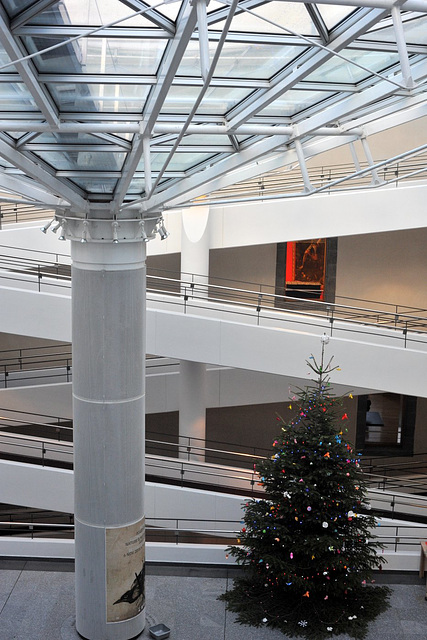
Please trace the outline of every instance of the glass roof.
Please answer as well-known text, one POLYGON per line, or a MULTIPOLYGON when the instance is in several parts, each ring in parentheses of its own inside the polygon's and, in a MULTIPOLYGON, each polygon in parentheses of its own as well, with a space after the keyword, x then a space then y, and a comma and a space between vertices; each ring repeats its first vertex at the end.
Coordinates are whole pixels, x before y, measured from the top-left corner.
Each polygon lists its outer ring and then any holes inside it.
MULTIPOLYGON (((395 9, 392 0, 355 1, 351 6, 298 1, 206 0, 60 0, 2 0, 5 12, 0 29, 0 166, 31 179, 22 181, 23 195, 37 202, 52 201, 52 197, 79 217, 104 204, 110 215, 127 216, 131 209, 143 217, 167 208, 182 206, 223 186, 260 175, 267 165, 270 171, 295 162, 301 164, 317 153, 363 140, 369 144, 369 137, 425 115, 427 67, 427 16, 420 0, 408 0, 402 9, 395 9)), ((427 143, 427 133, 420 129, 420 144, 427 143)))

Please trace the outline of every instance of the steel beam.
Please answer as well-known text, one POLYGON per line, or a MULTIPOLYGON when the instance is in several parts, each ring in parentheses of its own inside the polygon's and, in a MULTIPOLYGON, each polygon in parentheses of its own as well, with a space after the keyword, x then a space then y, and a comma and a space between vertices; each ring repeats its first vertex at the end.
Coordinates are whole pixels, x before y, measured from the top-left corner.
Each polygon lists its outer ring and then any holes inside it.
POLYGON ((298 65, 293 65, 268 91, 260 91, 255 99, 250 98, 232 112, 229 121, 232 128, 240 126, 257 113, 268 106, 287 91, 293 88, 299 82, 328 60, 333 57, 334 52, 338 52, 346 47, 355 39, 380 20, 387 13, 382 10, 366 10, 361 14, 354 17, 346 29, 330 42, 327 51, 324 47, 318 51, 311 50, 303 57, 298 65))
POLYGON ((10 27, 11 31, 13 31, 20 26, 31 20, 33 18, 40 13, 44 11, 57 2, 57 0, 38 0, 19 13, 16 17, 12 19, 10 23, 10 27))
POLYGON ((209 44, 207 22, 207 11, 206 0, 193 0, 196 4, 197 16, 197 24, 199 40, 199 49, 201 73, 203 81, 206 82, 210 66, 209 44))
POLYGON ((117 212, 125 197, 135 171, 143 154, 143 137, 151 134, 153 128, 185 51, 194 29, 197 18, 196 8, 191 6, 188 0, 184 0, 180 16, 178 18, 176 33, 174 37, 167 45, 157 77, 157 84, 152 90, 145 106, 143 116, 143 126, 141 131, 142 135, 135 136, 132 152, 128 156, 123 169, 122 177, 117 186, 114 196, 113 211, 117 212))
POLYGON ((32 181, 31 182, 22 176, 15 177, 2 171, 0 173, 0 188, 22 196, 35 204, 39 203, 49 207, 54 207, 64 205, 64 201, 60 198, 54 196, 49 192, 43 189, 32 181))
POLYGON ((144 16, 148 19, 154 24, 162 29, 167 33, 174 35, 175 31, 175 26, 174 22, 161 13, 155 9, 150 7, 150 5, 142 0, 122 0, 123 4, 136 11, 146 8, 148 10, 144 12, 144 16))
POLYGON ((30 61, 26 60, 22 62, 17 61, 24 55, 19 45, 15 40, 8 27, 8 20, 4 10, 0 5, 0 41, 6 52, 9 57, 13 62, 28 90, 32 96, 37 106, 50 125, 55 126, 59 123, 57 110, 50 97, 40 85, 35 72, 30 61))
MULTIPOLYGON (((337 6, 363 7, 384 9, 391 11, 392 6, 396 4, 395 0, 322 0, 321 4, 325 4, 337 6)), ((427 0, 407 0, 404 3, 405 10, 419 12, 427 12, 427 0)), ((277 0, 280 2, 291 2, 307 4, 317 4, 319 0, 277 0)))
POLYGON ((408 89, 412 88, 414 85, 413 79, 411 73, 411 69, 404 34, 401 15, 399 7, 393 6, 391 10, 396 40, 404 82, 408 89))
MULTIPOLYGON (((204 85, 187 116, 185 123, 165 161, 161 170, 152 187, 152 193, 154 193, 168 165, 179 145, 188 128, 189 127, 196 112, 210 86, 210 82, 212 78, 223 48, 229 28, 231 23, 239 0, 232 0, 227 18, 225 23, 211 63, 207 72, 206 78, 204 80, 204 85)), ((215 161, 221 158, 216 156, 215 161)))
MULTIPOLYGON (((193 178, 173 186, 162 194, 165 207, 170 208, 176 207, 188 202, 192 199, 220 189, 246 179, 250 179, 291 164, 295 164, 298 160, 295 149, 290 149, 281 153, 272 153, 269 158, 266 149, 264 159, 261 154, 244 164, 237 166, 237 160, 234 156, 205 170, 199 175, 201 179, 198 185, 193 178), (188 184, 191 179, 193 184, 188 184)), ((385 107, 375 114, 375 120, 371 123, 368 116, 352 121, 356 128, 362 127, 367 135, 373 135, 412 120, 427 116, 427 107, 424 96, 415 96, 404 99, 403 104, 385 107)), ((307 159, 341 146, 357 139, 350 131, 348 136, 316 138, 304 143, 304 154, 307 159)), ((274 143, 275 138, 268 138, 258 144, 274 143)), ((251 147, 246 151, 250 159, 251 147)))
POLYGON ((0 139, 0 155, 10 163, 24 172, 28 176, 32 178, 48 189, 51 194, 55 194, 62 198, 82 212, 86 211, 87 207, 87 202, 77 193, 73 189, 56 178, 43 169, 39 164, 37 164, 15 149, 0 139))
MULTIPOLYGON (((289 136, 276 136, 264 139, 239 153, 234 154, 199 172, 154 196, 147 202, 141 202, 141 211, 145 213, 157 211, 171 201, 183 202, 188 200, 188 193, 196 191, 200 196, 223 187, 223 179, 226 175, 228 181, 234 172, 232 183, 241 179, 238 170, 250 162, 255 162, 267 154, 274 152, 274 150, 288 142, 289 136)), ((131 204, 135 204, 139 201, 135 201, 131 204)))

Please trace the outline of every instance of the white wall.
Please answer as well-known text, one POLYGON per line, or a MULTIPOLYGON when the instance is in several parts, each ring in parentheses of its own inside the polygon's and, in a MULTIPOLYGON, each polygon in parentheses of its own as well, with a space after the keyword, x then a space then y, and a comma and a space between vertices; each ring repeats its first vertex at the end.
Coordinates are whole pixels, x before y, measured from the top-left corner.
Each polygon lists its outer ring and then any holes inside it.
MULTIPOLYGON (((337 295, 394 303, 427 309, 427 228, 422 229, 396 231, 385 233, 380 233, 338 238, 338 248, 336 291, 337 295)), ((406 210, 402 210, 402 219, 406 214, 406 210)))

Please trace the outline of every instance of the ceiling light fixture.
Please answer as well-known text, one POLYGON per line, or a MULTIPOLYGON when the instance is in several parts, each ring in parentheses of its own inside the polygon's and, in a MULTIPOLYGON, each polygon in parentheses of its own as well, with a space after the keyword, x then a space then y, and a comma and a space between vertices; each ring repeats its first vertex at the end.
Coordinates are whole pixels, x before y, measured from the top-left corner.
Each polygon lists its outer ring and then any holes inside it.
POLYGON ((113 223, 112 221, 113 238, 112 242, 115 244, 119 243, 118 236, 118 230, 117 232, 118 226, 119 226, 117 221, 114 221, 113 223))
POLYGON ((55 218, 52 218, 50 221, 40 228, 41 232, 42 231, 45 235, 47 231, 48 230, 55 220, 55 218))
POLYGON ((159 221, 157 231, 159 233, 161 240, 165 240, 170 234, 169 233, 166 229, 165 227, 163 218, 159 221))

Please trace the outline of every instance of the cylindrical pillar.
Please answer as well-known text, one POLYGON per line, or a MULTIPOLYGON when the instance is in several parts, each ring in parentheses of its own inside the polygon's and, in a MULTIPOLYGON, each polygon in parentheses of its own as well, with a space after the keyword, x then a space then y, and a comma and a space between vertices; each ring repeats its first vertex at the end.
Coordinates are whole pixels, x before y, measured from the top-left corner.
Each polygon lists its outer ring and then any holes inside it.
MULTIPOLYGON (((179 431, 180 457, 201 461, 205 459, 204 452, 197 450, 204 447, 206 438, 206 364, 181 360, 179 376, 179 431)), ((186 285, 186 290, 190 296, 192 291, 195 298, 207 297, 208 291, 207 287, 209 275, 209 249, 210 245, 209 230, 209 206, 198 207, 182 210, 181 251, 181 279, 186 283, 193 283, 193 290, 186 285)))
POLYGON ((204 461, 205 457, 203 449, 205 445, 206 433, 206 364, 180 360, 179 385, 179 431, 180 457, 192 460, 204 461))
POLYGON ((145 305, 145 242, 89 243, 84 240, 72 242, 73 389, 76 553, 76 627, 79 634, 90 640, 129 640, 142 632, 145 622, 144 570, 145 566, 145 533, 143 492, 144 474, 144 381, 145 344, 144 331, 145 305))

